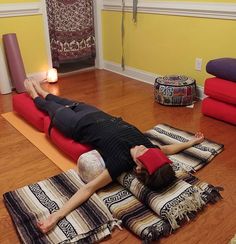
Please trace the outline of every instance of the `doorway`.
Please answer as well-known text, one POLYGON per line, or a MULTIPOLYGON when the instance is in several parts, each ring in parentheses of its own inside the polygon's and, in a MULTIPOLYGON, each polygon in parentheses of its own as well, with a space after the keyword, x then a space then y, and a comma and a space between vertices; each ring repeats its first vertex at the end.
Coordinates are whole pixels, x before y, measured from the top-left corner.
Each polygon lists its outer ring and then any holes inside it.
POLYGON ((52 62, 52 66, 57 69, 59 73, 66 73, 79 70, 86 68, 95 66, 95 59, 96 53, 95 40, 94 19, 93 0, 45 0, 48 23, 49 34, 52 62))

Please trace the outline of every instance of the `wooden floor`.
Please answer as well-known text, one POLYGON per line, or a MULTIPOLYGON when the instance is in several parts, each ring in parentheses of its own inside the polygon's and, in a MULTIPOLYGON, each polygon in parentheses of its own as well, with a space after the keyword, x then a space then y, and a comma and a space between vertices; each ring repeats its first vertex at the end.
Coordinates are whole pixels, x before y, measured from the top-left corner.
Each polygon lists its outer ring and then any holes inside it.
MULTIPOLYGON (((236 152, 235 148, 236 127, 232 125, 206 117, 201 114, 201 102, 197 102, 193 108, 177 107, 170 107, 162 106, 154 102, 153 95, 153 86, 118 75, 107 71, 95 70, 68 77, 61 78, 57 84, 52 85, 44 84, 52 93, 64 96, 72 99, 81 100, 92 104, 116 116, 121 116, 129 122, 135 124, 140 130, 144 131, 159 123, 166 123, 179 128, 193 132, 198 131, 202 131, 207 138, 214 140, 225 145, 225 150, 219 155, 208 165, 195 174, 201 179, 215 185, 224 186, 223 200, 214 205, 209 206, 203 211, 198 216, 194 221, 187 224, 167 238, 161 239, 160 244, 221 244, 228 243, 236 232, 236 152)), ((21 134, 0 116, 0 220, 0 243, 20 243, 17 233, 5 207, 2 197, 3 193, 46 178, 56 174, 61 173, 59 169, 21 134)), ((121 231, 116 230, 110 238, 103 242, 107 244, 128 243, 126 244, 141 243, 139 239, 126 230, 121 231)), ((8 95, 0 95, 0 113, 12 111, 11 100, 12 94, 8 95)))

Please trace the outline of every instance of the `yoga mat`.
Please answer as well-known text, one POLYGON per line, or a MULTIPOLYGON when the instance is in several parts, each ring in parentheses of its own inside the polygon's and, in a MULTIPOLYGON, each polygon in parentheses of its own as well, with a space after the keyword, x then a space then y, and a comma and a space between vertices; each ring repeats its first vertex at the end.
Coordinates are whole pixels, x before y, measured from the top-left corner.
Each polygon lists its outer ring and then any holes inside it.
POLYGON ((24 66, 18 43, 17 38, 15 33, 12 33, 8 34, 4 34, 3 37, 3 41, 4 45, 10 73, 13 84, 13 85, 16 89, 17 92, 20 93, 25 91, 24 83, 23 83, 26 78, 26 75, 24 66))
POLYGON ((76 164, 59 151, 58 148, 51 143, 44 133, 35 130, 35 128, 28 124, 22 119, 14 113, 12 112, 7 112, 9 113, 2 114, 3 118, 4 118, 23 135, 46 156, 63 171, 66 171, 72 168, 76 168, 76 164))
POLYGON ((1 45, 0 47, 0 90, 1 94, 6 94, 11 93, 11 84, 6 64, 5 55, 3 51, 1 45))

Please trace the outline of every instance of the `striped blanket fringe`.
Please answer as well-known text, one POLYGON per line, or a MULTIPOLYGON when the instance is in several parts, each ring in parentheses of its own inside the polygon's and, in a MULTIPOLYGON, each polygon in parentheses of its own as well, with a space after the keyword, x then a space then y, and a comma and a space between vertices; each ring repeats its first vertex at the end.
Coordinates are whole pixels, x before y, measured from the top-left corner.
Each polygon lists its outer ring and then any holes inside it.
POLYGON ((37 227, 36 222, 61 208, 65 203, 83 184, 75 170, 70 170, 66 172, 37 183, 23 187, 14 191, 8 192, 3 195, 6 206, 11 216, 23 243, 36 243, 40 244, 51 243, 70 243, 85 244, 98 242, 111 234, 112 229, 119 224, 119 221, 115 220, 105 205, 95 193, 88 201, 87 201, 60 221, 54 229, 46 234, 42 234, 37 227))
POLYGON ((219 192, 224 190, 223 187, 221 187, 217 186, 217 187, 202 181, 201 181, 196 177, 190 173, 185 171, 176 171, 176 175, 178 179, 181 179, 196 187, 200 192, 201 197, 205 204, 211 203, 213 204, 217 202, 222 199, 221 193, 219 192))
POLYGON ((142 202, 148 206, 159 216, 163 219, 168 221, 173 231, 174 230, 180 227, 177 221, 181 221, 185 219, 187 220, 191 219, 187 215, 193 216, 191 215, 201 209, 205 202, 201 199, 201 194, 197 187, 194 187, 186 182, 182 180, 177 180, 175 184, 166 189, 162 192, 156 192, 152 191, 141 183, 133 174, 129 173, 123 173, 118 179, 119 183, 124 186, 135 196, 142 202))

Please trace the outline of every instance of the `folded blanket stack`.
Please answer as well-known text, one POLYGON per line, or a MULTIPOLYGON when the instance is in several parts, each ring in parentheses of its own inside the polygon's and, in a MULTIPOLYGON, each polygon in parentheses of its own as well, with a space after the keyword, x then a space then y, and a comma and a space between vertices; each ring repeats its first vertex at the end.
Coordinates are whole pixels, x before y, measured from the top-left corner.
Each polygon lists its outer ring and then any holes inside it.
POLYGON ((236 115, 235 117, 236 111, 236 58, 221 58, 219 59, 212 60, 207 63, 206 70, 209 74, 213 75, 214 77, 206 79, 204 87, 204 93, 208 96, 203 100, 202 107, 202 113, 211 117, 231 123, 235 125, 236 123, 236 115))
POLYGON ((168 222, 164 220, 159 217, 147 206, 141 202, 126 188, 120 184, 116 183, 113 183, 98 192, 99 197, 102 199, 108 208, 115 217, 122 220, 123 225, 143 240, 151 241, 152 240, 158 240, 161 236, 165 236, 169 235, 171 231, 171 227, 168 222))
POLYGON ((42 219, 47 217, 49 213, 53 213, 63 206, 68 199, 84 184, 80 179, 77 173, 74 169, 39 182, 4 194, 4 198, 6 206, 14 222, 23 243, 79 243, 83 244, 98 242, 102 239, 111 234, 111 231, 117 223, 99 197, 95 194, 87 201, 66 217, 59 221, 56 227, 45 235, 40 232, 36 225, 37 220, 42 219))
POLYGON ((150 190, 146 187, 132 174, 126 173, 127 174, 122 174, 118 181, 128 189, 143 203, 148 206, 159 216, 164 220, 167 220, 170 224, 173 231, 179 227, 178 221, 182 221, 186 218, 187 221, 190 217, 188 215, 192 216, 192 213, 196 212, 202 208, 205 203, 201 198, 200 191, 195 185, 195 187, 188 183, 182 180, 177 180, 174 185, 173 185, 162 192, 155 192, 150 190))
POLYGON ((112 184, 98 192, 99 196, 104 202, 115 218, 121 219, 124 226, 140 237, 143 241, 155 241, 162 237, 170 234, 184 223, 194 218, 199 210, 201 210, 207 203, 214 203, 221 199, 221 196, 219 192, 221 189, 200 181, 190 173, 184 172, 181 175, 178 171, 178 179, 175 184, 161 192, 156 192, 152 191, 146 187, 131 173, 124 173, 117 179, 120 184, 112 184))

